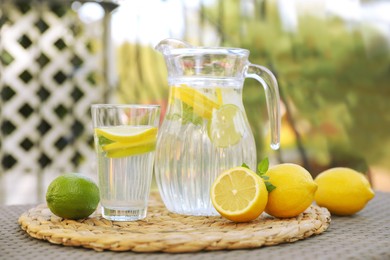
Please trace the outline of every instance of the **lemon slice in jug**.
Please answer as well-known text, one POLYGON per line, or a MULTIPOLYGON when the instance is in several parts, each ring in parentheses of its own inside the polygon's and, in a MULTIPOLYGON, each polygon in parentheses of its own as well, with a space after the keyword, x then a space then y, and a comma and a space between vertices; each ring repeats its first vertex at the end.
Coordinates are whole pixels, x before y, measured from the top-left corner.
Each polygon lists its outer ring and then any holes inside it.
MULTIPOLYGON (((206 119, 210 119, 212 115, 213 110, 218 109, 220 104, 215 101, 210 97, 199 91, 184 84, 172 88, 172 96, 178 99, 193 108, 194 113, 201 117, 206 119)), ((217 94, 218 101, 219 103, 221 99, 221 95, 218 91, 217 94)))
POLYGON ((244 123, 243 116, 242 112, 239 107, 233 104, 226 104, 221 106, 218 110, 214 110, 210 121, 208 125, 208 135, 213 144, 218 147, 223 148, 229 147, 239 143, 242 138, 244 130, 244 123))

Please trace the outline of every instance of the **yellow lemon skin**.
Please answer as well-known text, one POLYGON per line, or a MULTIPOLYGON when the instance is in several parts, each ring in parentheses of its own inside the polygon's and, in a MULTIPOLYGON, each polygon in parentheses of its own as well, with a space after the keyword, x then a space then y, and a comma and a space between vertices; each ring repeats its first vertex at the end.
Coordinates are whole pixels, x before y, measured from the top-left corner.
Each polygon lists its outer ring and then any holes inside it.
POLYGON ((268 200, 265 210, 268 214, 278 218, 288 218, 297 216, 306 210, 314 201, 314 195, 317 189, 317 185, 314 181, 310 173, 306 169, 299 165, 291 163, 286 163, 282 164, 279 164, 272 167, 264 174, 269 177, 269 182, 276 188, 269 193, 268 200))
POLYGON ((352 169, 343 167, 338 167, 329 169, 319 174, 315 179, 318 186, 318 189, 315 195, 315 201, 317 205, 327 208, 332 214, 341 216, 352 215, 362 210, 366 205, 375 195, 374 191, 371 189, 370 184, 364 175, 352 169))
POLYGON ((224 217, 234 222, 248 222, 259 217, 264 210, 268 199, 268 193, 264 181, 256 173, 249 169, 241 167, 236 167, 225 171, 216 179, 212 186, 210 195, 213 204, 216 210, 224 217))

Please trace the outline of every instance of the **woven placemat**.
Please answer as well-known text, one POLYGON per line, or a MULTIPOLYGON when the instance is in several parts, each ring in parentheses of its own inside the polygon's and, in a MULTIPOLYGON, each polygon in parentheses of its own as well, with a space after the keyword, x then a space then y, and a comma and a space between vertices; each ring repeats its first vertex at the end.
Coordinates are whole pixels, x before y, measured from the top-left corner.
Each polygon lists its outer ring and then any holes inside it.
POLYGON ((79 221, 62 219, 52 214, 45 204, 40 205, 22 214, 18 221, 21 227, 32 237, 67 246, 79 246, 99 251, 107 250, 118 251, 153 252, 165 252, 176 253, 202 251, 256 248, 288 242, 292 242, 325 232, 330 223, 330 214, 327 209, 312 205, 306 211, 295 218, 285 219, 276 219, 264 213, 256 220, 246 223, 234 223, 218 216, 212 217, 186 216, 168 212, 157 194, 153 194, 150 200, 147 217, 143 220, 132 222, 114 222, 102 218, 100 213, 96 212, 88 218, 79 221))

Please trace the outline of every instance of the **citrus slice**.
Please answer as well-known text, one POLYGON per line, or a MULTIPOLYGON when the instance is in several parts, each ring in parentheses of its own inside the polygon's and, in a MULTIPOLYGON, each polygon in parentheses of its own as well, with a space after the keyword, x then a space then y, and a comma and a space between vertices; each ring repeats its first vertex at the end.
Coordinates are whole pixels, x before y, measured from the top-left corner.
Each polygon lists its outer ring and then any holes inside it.
POLYGON ((157 128, 148 126, 144 127, 126 126, 115 126, 113 127, 96 128, 95 133, 98 139, 98 144, 105 153, 106 151, 106 156, 110 158, 117 158, 136 155, 152 151, 155 149, 156 142, 157 136, 157 128))
POLYGON ((220 87, 219 87, 215 90, 217 97, 217 101, 218 105, 222 105, 223 102, 222 91, 220 87))
POLYGON ((114 142, 132 142, 141 140, 148 136, 155 136, 157 133, 157 127, 143 126, 112 126, 114 127, 109 127, 95 128, 95 134, 99 137, 104 137, 114 142))
POLYGON ((218 108, 220 105, 212 100, 211 98, 193 88, 189 87, 183 84, 179 86, 172 87, 172 96, 175 98, 180 100, 186 104, 192 107, 194 112, 199 116, 206 119, 210 119, 212 115, 213 110, 218 108))
POLYGON ((152 143, 148 143, 141 146, 125 147, 123 149, 119 149, 111 150, 107 151, 107 152, 106 156, 110 158, 119 158, 124 157, 137 155, 150 152, 155 150, 156 142, 150 142, 152 143))
POLYGON ((244 124, 243 115, 239 107, 235 105, 231 104, 225 104, 227 105, 222 105, 219 109, 214 111, 211 119, 208 126, 208 135, 213 144, 218 147, 225 148, 239 143, 243 135, 243 131, 244 127, 239 127, 244 124))
POLYGON ((156 135, 154 136, 149 136, 139 140, 136 140, 132 142, 115 142, 105 145, 102 146, 102 150, 107 152, 119 149, 124 149, 133 148, 135 147, 147 145, 155 143, 157 138, 156 135))
POLYGON ((268 193, 263 179, 250 169, 242 167, 235 167, 224 172, 216 178, 212 186, 210 196, 215 209, 224 217, 235 222, 245 222, 250 221, 258 217, 264 210, 266 206, 268 198, 268 193))

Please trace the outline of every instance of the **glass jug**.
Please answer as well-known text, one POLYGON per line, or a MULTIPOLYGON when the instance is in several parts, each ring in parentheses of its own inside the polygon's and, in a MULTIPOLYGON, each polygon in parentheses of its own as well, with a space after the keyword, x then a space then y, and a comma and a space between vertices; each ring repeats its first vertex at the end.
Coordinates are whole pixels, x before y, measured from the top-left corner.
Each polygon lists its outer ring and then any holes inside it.
POLYGON ((220 173, 230 168, 247 164, 252 170, 256 170, 256 150, 254 138, 246 116, 242 100, 243 83, 245 78, 254 78, 262 84, 265 91, 271 130, 271 149, 279 149, 280 115, 280 103, 277 83, 275 77, 268 69, 248 62, 249 50, 234 48, 216 48, 194 47, 184 42, 172 39, 167 39, 160 42, 156 47, 164 56, 168 72, 168 82, 170 89, 168 107, 158 135, 155 159, 155 177, 163 201, 169 211, 179 214, 205 216, 218 215, 210 200, 210 189, 213 182, 220 173))

